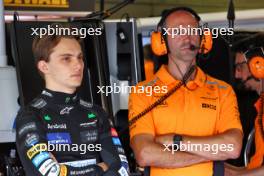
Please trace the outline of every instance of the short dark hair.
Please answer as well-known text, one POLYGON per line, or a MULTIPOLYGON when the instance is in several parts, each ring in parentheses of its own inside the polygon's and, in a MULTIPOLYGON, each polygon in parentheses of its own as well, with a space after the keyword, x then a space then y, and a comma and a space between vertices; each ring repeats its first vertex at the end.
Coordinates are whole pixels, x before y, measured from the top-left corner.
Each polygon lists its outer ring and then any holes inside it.
POLYGON ((264 47, 264 34, 262 31, 261 33, 257 33, 255 34, 249 33, 239 34, 235 35, 235 41, 232 47, 232 51, 237 53, 238 52, 243 53, 247 51, 248 50, 258 47, 264 47))

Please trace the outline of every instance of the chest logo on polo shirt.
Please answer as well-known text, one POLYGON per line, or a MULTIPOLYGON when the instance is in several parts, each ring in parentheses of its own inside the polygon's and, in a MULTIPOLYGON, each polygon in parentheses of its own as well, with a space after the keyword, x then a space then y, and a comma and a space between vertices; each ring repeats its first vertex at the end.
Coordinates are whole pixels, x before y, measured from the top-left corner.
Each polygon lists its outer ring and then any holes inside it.
POLYGON ((217 97, 211 97, 207 96, 203 96, 199 98, 202 98, 200 99, 209 100, 215 101, 219 98, 217 97))
POLYGON ((206 108, 216 110, 216 105, 209 104, 205 103, 202 103, 202 108, 206 108))
POLYGON ((168 107, 168 104, 165 100, 163 101, 158 105, 157 104, 157 108, 164 107, 168 107))
MULTIPOLYGON (((162 101, 159 105, 158 103, 157 108, 162 107, 168 107, 168 104, 166 100, 162 101)), ((154 101, 157 101, 165 95, 163 94, 155 94, 152 96, 154 96, 156 100, 154 101)))
POLYGON ((70 112, 74 107, 70 106, 72 107, 66 107, 60 111, 60 115, 69 114, 70 112))

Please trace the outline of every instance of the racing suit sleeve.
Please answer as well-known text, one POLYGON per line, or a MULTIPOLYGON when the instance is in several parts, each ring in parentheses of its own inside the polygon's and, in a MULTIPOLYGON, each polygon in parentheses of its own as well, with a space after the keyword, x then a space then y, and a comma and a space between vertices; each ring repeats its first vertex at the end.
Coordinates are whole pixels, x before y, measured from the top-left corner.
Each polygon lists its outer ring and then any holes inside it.
POLYGON ((99 115, 100 113, 99 128, 99 139, 102 146, 102 149, 100 153, 102 159, 104 163, 106 163, 109 168, 105 173, 104 176, 128 176, 129 170, 128 162, 121 144, 116 131, 111 123, 110 119, 109 119, 107 114, 101 107, 97 107, 98 113, 99 115))
POLYGON ((19 111, 16 120, 16 144, 19 155, 23 166, 27 176, 80 176, 84 175, 89 176, 100 176, 104 174, 102 168, 97 165, 91 165, 83 167, 74 167, 66 165, 60 164, 56 161, 56 158, 52 154, 52 153, 48 151, 47 144, 47 140, 45 134, 45 130, 43 126, 40 121, 36 112, 28 109, 23 109, 19 111))

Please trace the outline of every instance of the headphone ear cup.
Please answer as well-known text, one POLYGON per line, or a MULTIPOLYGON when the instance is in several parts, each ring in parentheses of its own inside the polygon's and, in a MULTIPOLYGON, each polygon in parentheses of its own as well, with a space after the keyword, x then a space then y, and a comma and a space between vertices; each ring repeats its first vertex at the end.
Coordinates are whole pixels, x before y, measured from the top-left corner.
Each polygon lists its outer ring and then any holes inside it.
POLYGON ((206 54, 210 52, 212 48, 213 45, 213 41, 212 34, 208 28, 207 30, 203 31, 203 33, 200 46, 199 53, 202 54, 206 54))
POLYGON ((262 79, 264 78, 264 57, 258 56, 254 56, 256 57, 252 57, 249 61, 249 67, 250 71, 255 78, 262 79))
POLYGON ((155 32, 152 32, 151 37, 151 46, 152 50, 155 55, 160 56, 167 54, 167 49, 165 40, 161 32, 157 31, 153 31, 155 32))

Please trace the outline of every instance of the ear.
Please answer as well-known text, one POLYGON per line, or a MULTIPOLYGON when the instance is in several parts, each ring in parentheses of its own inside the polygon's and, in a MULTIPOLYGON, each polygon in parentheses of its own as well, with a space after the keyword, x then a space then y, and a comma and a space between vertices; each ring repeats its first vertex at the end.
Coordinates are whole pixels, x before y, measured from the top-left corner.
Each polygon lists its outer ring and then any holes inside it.
POLYGON ((42 72, 43 74, 47 74, 49 71, 48 67, 48 63, 46 61, 42 60, 40 60, 37 64, 37 66, 38 70, 42 72))

